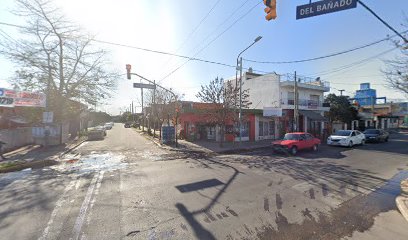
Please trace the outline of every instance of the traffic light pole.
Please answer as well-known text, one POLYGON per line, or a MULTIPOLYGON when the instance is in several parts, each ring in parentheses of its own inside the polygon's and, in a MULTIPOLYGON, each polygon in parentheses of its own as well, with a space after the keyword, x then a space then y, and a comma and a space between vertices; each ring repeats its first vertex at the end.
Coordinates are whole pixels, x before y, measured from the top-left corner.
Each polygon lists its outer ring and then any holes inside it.
MULTIPOLYGON (((175 100, 175 109, 176 113, 175 126, 176 133, 175 134, 175 144, 176 148, 178 147, 178 143, 177 128, 178 121, 177 120, 178 116, 177 105, 177 98, 176 94, 172 91, 160 85, 155 83, 155 81, 152 81, 140 75, 135 73, 130 73, 130 72, 127 74, 137 76, 142 79, 158 87, 159 87, 164 90, 168 92, 173 95, 173 96, 175 100)), ((142 104, 143 102, 143 95, 142 97, 142 104)), ((142 112, 143 110, 143 105, 142 107, 142 112)), ((143 93, 143 90, 142 91, 143 93)))

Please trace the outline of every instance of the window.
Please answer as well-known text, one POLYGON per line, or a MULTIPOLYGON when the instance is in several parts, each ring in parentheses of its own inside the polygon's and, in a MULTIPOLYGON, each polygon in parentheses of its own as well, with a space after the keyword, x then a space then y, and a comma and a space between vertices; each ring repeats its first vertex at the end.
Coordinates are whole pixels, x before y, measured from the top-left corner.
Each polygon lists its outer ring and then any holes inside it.
POLYGON ((351 136, 356 136, 356 133, 354 132, 352 132, 351 136))
POLYGON ((310 134, 306 134, 306 138, 307 140, 311 140, 315 138, 310 134))
POLYGON ((264 131, 263 130, 263 122, 261 121, 260 120, 258 126, 259 124, 259 136, 263 136, 264 131))
POLYGON ((268 122, 264 122, 263 133, 264 133, 263 136, 268 136, 269 135, 268 130, 269 130, 269 126, 268 122))
POLYGON ((305 134, 301 134, 300 136, 300 140, 306 140, 306 138, 305 134))
POLYGON ((274 136, 275 134, 275 122, 273 121, 269 121, 269 134, 270 136, 274 136))
POLYGON ((250 122, 244 122, 242 126, 242 133, 241 131, 242 137, 249 137, 249 134, 250 122))

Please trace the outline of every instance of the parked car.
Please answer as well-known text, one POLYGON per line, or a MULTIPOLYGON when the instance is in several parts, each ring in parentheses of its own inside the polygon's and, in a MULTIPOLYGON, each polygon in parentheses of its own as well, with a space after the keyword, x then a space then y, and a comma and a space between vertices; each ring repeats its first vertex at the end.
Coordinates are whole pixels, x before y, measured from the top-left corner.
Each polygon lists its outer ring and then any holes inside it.
POLYGON ((124 124, 125 129, 126 128, 130 128, 131 127, 131 123, 128 122, 124 124))
POLYGON ((327 139, 327 144, 330 145, 346 146, 351 147, 357 144, 361 144, 361 145, 365 144, 366 138, 364 134, 359 131, 355 130, 338 130, 327 139))
POLYGON ((88 140, 103 140, 106 135, 106 131, 103 127, 99 126, 97 127, 95 127, 88 130, 88 140))
POLYGON ((101 130, 103 132, 104 136, 108 136, 107 135, 106 129, 104 125, 99 125, 101 126, 97 126, 96 129, 101 130))
POLYGON ((381 129, 369 129, 364 131, 364 134, 366 138, 366 142, 388 142, 389 137, 389 133, 381 129))
POLYGON ((293 133, 287 133, 282 140, 279 140, 272 142, 274 152, 275 151, 288 152, 292 154, 292 155, 296 155, 299 150, 308 149, 313 149, 313 151, 318 151, 319 146, 321 142, 320 139, 316 138, 310 134, 309 133, 301 132, 295 132, 293 133))
POLYGON ((106 130, 111 130, 113 126, 113 123, 106 123, 104 126, 106 130))

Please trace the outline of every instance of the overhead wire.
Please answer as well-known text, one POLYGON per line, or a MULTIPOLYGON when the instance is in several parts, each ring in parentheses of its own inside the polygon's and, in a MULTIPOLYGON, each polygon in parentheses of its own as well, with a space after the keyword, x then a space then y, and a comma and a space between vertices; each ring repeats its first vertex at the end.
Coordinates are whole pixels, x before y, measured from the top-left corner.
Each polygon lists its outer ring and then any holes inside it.
MULTIPOLYGON (((207 13, 193 29, 190 33, 178 48, 176 49, 175 53, 178 53, 184 46, 187 42, 195 33, 210 15, 216 7, 222 0, 217 0, 213 6, 210 9, 207 13)), ((171 61, 172 57, 170 57, 164 65, 165 66, 171 61)))
MULTIPOLYGON (((197 56, 200 53, 208 47, 215 41, 230 29, 237 23, 241 20, 246 16, 262 2, 259 2, 251 8, 245 13, 240 17, 237 19, 223 31, 219 34, 206 45, 194 54, 193 57, 197 56)), ((189 62, 191 60, 187 60, 179 66, 173 70, 168 74, 159 80, 161 81, 167 78, 173 74, 189 62)))
MULTIPOLYGON (((323 56, 298 60, 284 61, 261 61, 248 59, 244 58, 245 61, 250 62, 262 64, 284 64, 299 63, 313 61, 319 60, 332 57, 341 55, 352 52, 369 47, 376 45, 380 43, 391 39, 397 36, 395 33, 393 36, 389 36, 385 38, 360 46, 334 53, 323 56)), ((408 31, 408 30, 406 31, 401 32, 401 34, 407 33, 408 31)))

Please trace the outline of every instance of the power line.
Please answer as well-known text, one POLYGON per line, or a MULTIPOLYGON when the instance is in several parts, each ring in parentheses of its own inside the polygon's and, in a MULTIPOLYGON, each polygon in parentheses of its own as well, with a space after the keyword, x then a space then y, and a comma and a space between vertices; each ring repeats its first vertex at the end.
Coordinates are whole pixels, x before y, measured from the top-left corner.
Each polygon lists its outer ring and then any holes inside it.
MULTIPOLYGON (((207 13, 201 20, 193 29, 190 33, 178 48, 176 49, 176 53, 178 53, 184 46, 187 42, 194 34, 200 27, 209 16, 215 8, 221 1, 222 0, 217 0, 215 3, 207 13)), ((163 65, 165 66, 169 63, 172 57, 170 57, 166 63, 163 65)))
POLYGON ((308 76, 319 76, 330 75, 337 72, 346 70, 347 69, 354 68, 367 63, 379 57, 395 50, 399 48, 398 47, 394 47, 392 48, 375 55, 356 62, 351 63, 340 67, 329 70, 326 70, 324 71, 311 74, 308 74, 308 76))
MULTIPOLYGON (((196 56, 204 50, 220 37, 226 32, 230 29, 237 23, 250 13, 253 9, 257 7, 261 2, 259 2, 251 8, 247 12, 237 19, 228 27, 222 32, 219 34, 212 40, 206 45, 193 55, 194 58, 196 56)), ((173 74, 189 62, 191 60, 187 60, 160 80, 161 81, 167 78, 173 74)))
MULTIPOLYGON (((374 42, 350 49, 327 55, 318 57, 310 58, 300 60, 284 61, 260 61, 248 59, 243 59, 246 61, 255 63, 266 64, 284 64, 299 63, 313 61, 332 57, 345 54, 351 52, 369 47, 380 43, 388 40, 397 36, 398 35, 393 35, 393 36, 381 39, 374 42)), ((406 31, 401 32, 401 34, 407 33, 408 31, 408 30, 406 31)))

